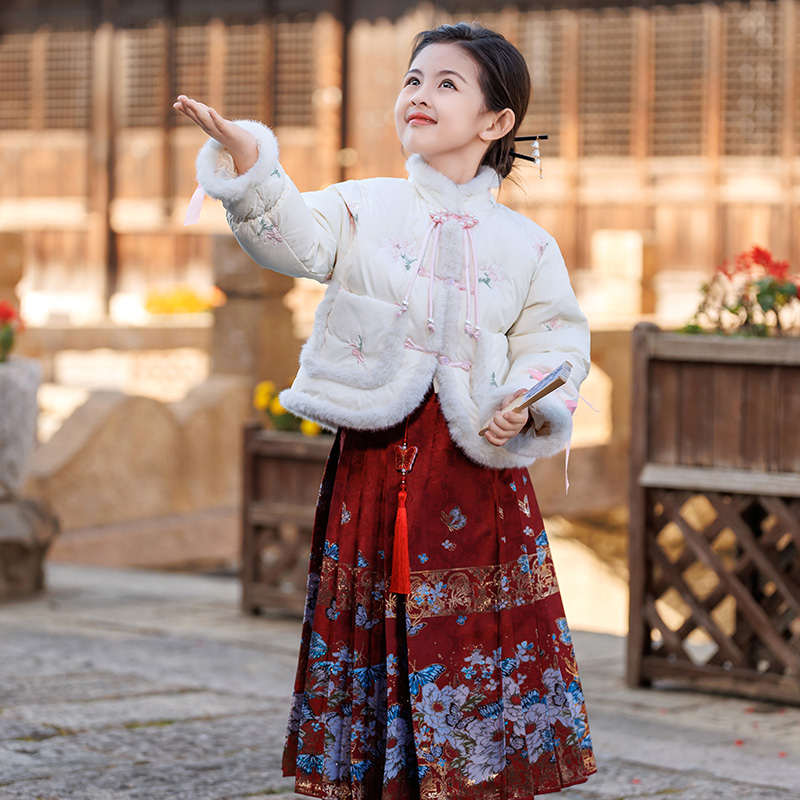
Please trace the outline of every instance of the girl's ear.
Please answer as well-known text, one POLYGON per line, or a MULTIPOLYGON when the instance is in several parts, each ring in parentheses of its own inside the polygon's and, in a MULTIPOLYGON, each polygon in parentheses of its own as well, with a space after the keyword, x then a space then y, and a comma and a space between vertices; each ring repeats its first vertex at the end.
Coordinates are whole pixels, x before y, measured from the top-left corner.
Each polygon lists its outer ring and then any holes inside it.
POLYGON ((506 108, 499 112, 495 112, 489 125, 479 134, 480 138, 488 142, 501 139, 509 133, 513 129, 515 122, 515 114, 512 109, 506 108))

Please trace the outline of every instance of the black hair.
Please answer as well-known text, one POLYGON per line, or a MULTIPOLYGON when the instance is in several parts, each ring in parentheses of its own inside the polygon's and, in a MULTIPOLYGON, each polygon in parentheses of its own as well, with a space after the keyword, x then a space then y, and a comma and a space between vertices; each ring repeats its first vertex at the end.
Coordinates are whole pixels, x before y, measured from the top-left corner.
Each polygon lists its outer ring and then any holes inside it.
POLYGON ((425 47, 432 44, 453 43, 464 49, 474 60, 478 67, 480 87, 488 110, 498 112, 508 108, 514 112, 515 120, 513 127, 503 138, 492 142, 480 164, 492 167, 502 179, 508 176, 514 164, 512 153, 514 138, 527 111, 531 90, 531 80, 525 59, 516 47, 506 40, 501 34, 477 24, 461 22, 453 25, 446 24, 418 34, 413 41, 410 65, 425 47))

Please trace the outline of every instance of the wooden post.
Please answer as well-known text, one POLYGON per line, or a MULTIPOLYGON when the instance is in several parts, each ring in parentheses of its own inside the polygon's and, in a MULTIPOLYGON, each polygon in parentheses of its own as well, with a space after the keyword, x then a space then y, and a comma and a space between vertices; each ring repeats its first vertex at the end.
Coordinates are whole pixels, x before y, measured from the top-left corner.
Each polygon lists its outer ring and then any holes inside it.
MULTIPOLYGON (((783 69, 784 81, 783 104, 783 119, 780 154, 785 164, 791 164, 795 156, 795 131, 798 123, 797 116, 798 110, 797 93, 799 89, 797 72, 800 68, 796 38, 798 34, 798 7, 797 0, 780 0, 781 23, 783 27, 784 45, 783 50, 784 60, 783 69)), ((785 256, 794 264, 793 258, 798 254, 798 235, 793 224, 794 205, 792 169, 783 169, 782 207, 780 211, 780 228, 784 233, 785 256)))
POLYGON ((116 290, 117 266, 116 238, 111 223, 111 205, 114 195, 115 143, 116 129, 114 109, 115 86, 114 67, 116 0, 103 0, 100 6, 98 22, 94 37, 92 103, 92 126, 90 138, 90 150, 89 203, 94 221, 89 231, 89 259, 98 271, 98 289, 102 295, 106 312, 111 297, 116 290))
POLYGON ((566 167, 565 184, 566 189, 562 212, 565 218, 562 230, 568 232, 567 237, 562 237, 560 243, 566 263, 573 269, 588 267, 579 261, 581 252, 580 233, 580 179, 579 78, 580 12, 572 10, 552 11, 564 15, 563 39, 561 48, 562 56, 562 73, 563 77, 561 99, 562 117, 560 158, 566 167))
POLYGON ((650 639, 645 611, 646 513, 646 489, 640 485, 639 477, 647 459, 647 437, 642 433, 648 430, 648 338, 650 333, 659 329, 651 323, 640 323, 634 328, 632 340, 632 378, 631 427, 633 434, 630 449, 630 499, 629 554, 630 587, 629 628, 627 645, 626 680, 629 686, 635 687, 647 684, 642 675, 642 664, 645 646, 650 639))
MULTIPOLYGON (((635 88, 631 155, 636 165, 639 198, 636 228, 642 231, 651 231, 654 225, 652 199, 649 189, 649 171, 648 160, 651 119, 651 96, 653 84, 652 33, 652 23, 650 10, 642 8, 631 10, 634 16, 636 51, 634 84, 635 88)), ((644 308, 640 306, 640 311, 645 312, 644 308)))
POLYGON ((161 186, 161 198, 164 219, 169 219, 172 213, 175 194, 174 160, 173 154, 176 113, 172 107, 179 90, 176 74, 177 66, 176 34, 177 20, 177 0, 166 0, 163 21, 165 28, 166 52, 164 61, 165 69, 161 86, 161 95, 164 113, 161 135, 160 152, 161 186))
POLYGON ((241 535, 241 552, 240 579, 242 593, 241 598, 241 607, 243 612, 255 615, 261 613, 258 605, 253 603, 250 597, 250 587, 257 582, 256 565, 256 551, 254 530, 248 514, 249 504, 255 496, 255 463, 253 455, 253 443, 256 432, 261 428, 256 422, 251 422, 244 425, 242 440, 242 467, 243 473, 242 492, 241 535))
POLYGON ((703 10, 708 18, 709 41, 707 42, 709 71, 707 77, 708 93, 705 122, 705 152, 708 162, 707 187, 706 187, 709 228, 707 243, 707 264, 720 264, 724 258, 723 212, 719 195, 721 162, 723 99, 722 75, 723 41, 723 26, 722 11, 717 5, 705 4, 703 10))

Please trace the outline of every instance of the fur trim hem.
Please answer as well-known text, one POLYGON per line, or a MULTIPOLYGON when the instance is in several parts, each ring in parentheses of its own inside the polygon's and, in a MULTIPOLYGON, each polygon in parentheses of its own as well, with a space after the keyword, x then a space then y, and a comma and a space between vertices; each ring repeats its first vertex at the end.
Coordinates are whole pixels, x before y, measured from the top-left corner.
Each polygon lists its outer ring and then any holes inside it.
POLYGON ((314 397, 301 390, 290 388, 280 393, 280 402, 286 409, 299 416, 313 421, 330 430, 334 430, 340 427, 352 428, 358 430, 382 430, 394 426, 414 411, 422 402, 431 384, 434 361, 426 359, 421 363, 414 376, 404 390, 393 390, 394 401, 392 402, 362 409, 347 408, 320 397, 314 397))
POLYGON ((280 177, 278 191, 270 191, 275 200, 279 197, 283 187, 283 176, 275 174, 278 169, 279 152, 277 139, 267 126, 252 120, 235 120, 236 124, 253 135, 258 143, 258 160, 246 173, 239 175, 230 172, 223 161, 225 152, 221 144, 213 139, 209 139, 200 150, 196 160, 197 180, 207 195, 215 199, 221 200, 227 207, 241 201, 256 188, 275 183, 274 178, 280 177))

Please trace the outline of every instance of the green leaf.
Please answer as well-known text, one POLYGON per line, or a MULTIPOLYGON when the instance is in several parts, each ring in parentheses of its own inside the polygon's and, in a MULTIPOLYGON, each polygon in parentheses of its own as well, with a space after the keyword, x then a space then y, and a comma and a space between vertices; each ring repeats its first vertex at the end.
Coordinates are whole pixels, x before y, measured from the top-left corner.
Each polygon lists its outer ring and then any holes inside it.
POLYGON ((758 292, 756 299, 759 305, 764 312, 774 309, 776 300, 775 294, 771 291, 765 291, 767 290, 758 292))

